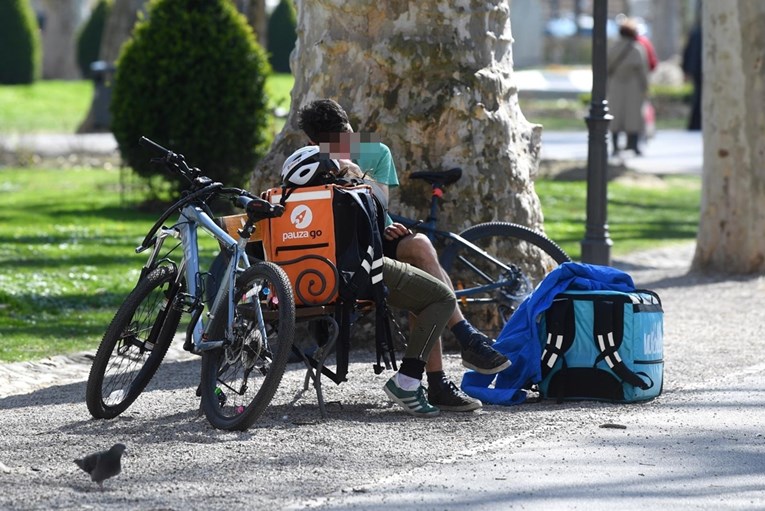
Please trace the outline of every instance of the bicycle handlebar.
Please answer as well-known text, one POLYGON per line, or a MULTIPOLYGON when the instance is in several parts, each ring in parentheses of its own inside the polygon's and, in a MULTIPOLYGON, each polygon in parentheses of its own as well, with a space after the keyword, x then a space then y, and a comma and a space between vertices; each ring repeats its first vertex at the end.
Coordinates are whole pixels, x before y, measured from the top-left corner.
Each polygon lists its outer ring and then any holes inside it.
POLYGON ((212 180, 203 176, 200 177, 201 171, 197 168, 192 168, 188 166, 183 155, 174 152, 149 139, 145 136, 141 136, 138 141, 139 145, 148 148, 161 155, 159 158, 152 158, 151 162, 159 162, 164 163, 167 169, 178 174, 193 184, 195 188, 200 188, 212 183, 212 180))
POLYGON ((190 168, 185 161, 183 155, 176 153, 143 136, 139 140, 139 144, 163 155, 163 157, 151 160, 162 162, 170 170, 178 173, 192 184, 192 191, 186 194, 166 210, 152 227, 136 251, 140 252, 154 244, 156 233, 170 216, 190 203, 197 200, 206 202, 208 196, 228 196, 231 200, 233 205, 246 211, 250 222, 254 222, 263 219, 281 216, 284 210, 283 206, 279 204, 273 204, 253 195, 246 190, 234 187, 224 187, 222 183, 216 182, 205 176, 201 176, 201 171, 197 168, 190 168))

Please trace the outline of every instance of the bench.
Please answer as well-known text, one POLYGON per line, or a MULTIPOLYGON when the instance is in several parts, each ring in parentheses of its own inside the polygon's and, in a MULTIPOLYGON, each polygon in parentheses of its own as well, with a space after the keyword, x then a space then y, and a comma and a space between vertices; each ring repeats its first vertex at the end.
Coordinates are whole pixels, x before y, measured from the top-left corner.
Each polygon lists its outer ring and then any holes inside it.
MULTIPOLYGON (((335 350, 340 331, 340 326, 336 318, 338 309, 333 300, 326 303, 321 303, 314 305, 298 305, 296 299, 296 322, 313 322, 324 321, 327 325, 327 333, 326 340, 317 343, 318 347, 311 355, 305 354, 294 342, 292 347, 293 353, 302 360, 306 368, 303 391, 307 391, 311 382, 315 390, 321 416, 326 419, 327 415, 322 386, 322 375, 328 378, 338 385, 346 380, 345 375, 341 375, 327 366, 327 359, 335 350)), ((247 219, 244 214, 226 216, 218 217, 219 224, 235 239, 239 239, 238 231, 247 219)), ((259 221, 248 244, 248 254, 264 260, 263 239, 263 230, 259 221)), ((353 310, 355 314, 364 315, 374 311, 375 302, 367 300, 358 300, 354 305, 353 310)), ((264 318, 272 320, 276 319, 277 312, 264 311, 264 318)), ((330 261, 324 259, 325 263, 330 265, 328 271, 334 271, 337 278, 337 270, 330 261)), ((297 261, 296 260, 277 263, 281 265, 287 265, 297 261)), ((302 295, 302 301, 307 303, 306 297, 302 295)), ((340 356, 347 356, 346 352, 340 356)))

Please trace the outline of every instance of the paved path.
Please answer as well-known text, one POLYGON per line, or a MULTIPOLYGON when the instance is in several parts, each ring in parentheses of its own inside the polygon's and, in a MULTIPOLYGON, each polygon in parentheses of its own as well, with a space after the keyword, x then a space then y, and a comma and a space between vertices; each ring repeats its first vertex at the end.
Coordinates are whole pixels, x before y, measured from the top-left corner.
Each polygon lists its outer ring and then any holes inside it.
MULTIPOLYGON (((658 174, 689 173, 701 173, 703 161, 702 133, 679 130, 660 130, 645 146, 644 155, 640 157, 634 156, 631 151, 623 151, 621 159, 612 160, 616 163, 623 163, 628 167, 642 172, 658 174)), ((104 155, 113 154, 118 147, 112 133, 72 135, 57 134, 43 135, 0 136, 0 149, 7 151, 16 151, 29 152, 51 157, 67 155, 73 153, 81 154, 104 155)), ((565 160, 586 161, 588 149, 588 133, 584 129, 580 131, 543 131, 541 156, 542 160, 565 160)))
MULTIPOLYGON (((703 140, 702 133, 682 130, 660 130, 644 145, 643 156, 635 156, 632 151, 622 151, 620 157, 610 159, 613 164, 622 163, 629 168, 645 173, 658 174, 700 174, 703 168, 703 140)), ((580 131, 543 131, 541 156, 541 160, 567 160, 586 161, 588 150, 588 134, 586 130, 580 131)))
MULTIPOLYGON (((56 386, 26 387, 19 381, 15 391, 0 397, 0 509, 218 509, 443 510, 647 510, 765 510, 765 363, 755 355, 765 351, 765 316, 765 278, 756 276, 733 279, 687 273, 694 246, 685 244, 614 260, 614 265, 632 273, 637 285, 658 291, 665 308, 665 382, 663 395, 648 403, 625 405, 592 402, 530 403, 513 407, 488 406, 478 413, 446 413, 435 420, 418 420, 386 405, 381 388, 387 375, 375 376, 370 367, 372 354, 354 353, 347 384, 325 387, 328 401, 340 400, 343 406, 331 405, 329 420, 319 421, 314 394, 295 395, 304 374, 296 364, 291 365, 272 405, 258 424, 246 433, 228 433, 212 430, 197 412, 198 360, 167 361, 140 399, 122 416, 112 421, 91 420, 83 403, 85 364, 74 364, 78 371, 56 386), (118 442, 129 445, 123 473, 99 490, 72 464, 72 458, 118 442), (606 422, 624 425, 626 429, 604 429, 606 422)), ((449 374, 460 374, 458 357, 449 354, 445 363, 449 374)), ((52 367, 31 365, 28 369, 50 372, 52 367)))
POLYGON ((66 156, 72 153, 80 154, 107 155, 113 154, 117 149, 116 141, 111 133, 95 133, 91 134, 37 134, 15 135, 0 135, 0 149, 11 152, 27 152, 49 157, 66 156))

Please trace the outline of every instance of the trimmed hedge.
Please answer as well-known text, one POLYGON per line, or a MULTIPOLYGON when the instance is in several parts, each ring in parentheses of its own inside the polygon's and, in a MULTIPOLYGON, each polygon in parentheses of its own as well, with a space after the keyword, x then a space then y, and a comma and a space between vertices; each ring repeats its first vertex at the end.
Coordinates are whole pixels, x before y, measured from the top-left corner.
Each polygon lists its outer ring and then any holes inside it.
POLYGON ((297 16, 295 6, 292 0, 281 0, 280 2, 269 18, 268 27, 268 48, 270 63, 275 72, 290 73, 290 68, 289 57, 296 44, 297 36, 296 32, 297 20, 297 16))
POLYGON ((269 123, 264 86, 266 76, 270 71, 265 52, 257 43, 251 28, 230 0, 150 0, 146 18, 136 24, 131 39, 125 43, 118 58, 111 103, 112 129, 124 160, 143 177, 161 176, 177 183, 180 190, 187 185, 158 166, 149 164, 150 153, 137 144, 142 135, 185 155, 187 162, 202 169, 204 174, 229 186, 244 186, 255 164, 268 147, 269 123))
POLYGON ((100 49, 103 31, 105 24, 112 6, 113 0, 100 0, 86 22, 78 35, 77 42, 77 61, 83 77, 91 77, 91 72, 90 68, 91 63, 99 59, 100 49))
POLYGON ((40 78, 42 61, 42 50, 40 33, 35 14, 29 0, 0 0, 0 84, 29 84, 40 78))

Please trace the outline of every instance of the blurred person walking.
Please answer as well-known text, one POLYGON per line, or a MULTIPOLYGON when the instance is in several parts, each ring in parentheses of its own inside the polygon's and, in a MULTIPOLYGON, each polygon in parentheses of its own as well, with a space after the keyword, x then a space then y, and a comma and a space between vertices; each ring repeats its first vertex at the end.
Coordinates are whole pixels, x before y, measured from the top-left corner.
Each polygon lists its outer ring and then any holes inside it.
POLYGON ((608 98, 609 110, 613 117, 611 124, 613 154, 618 155, 620 151, 619 134, 626 131, 627 137, 626 149, 634 151, 637 156, 643 154, 638 146, 640 134, 644 132, 645 127, 642 109, 647 96, 648 86, 649 66, 645 48, 638 40, 637 24, 632 19, 625 19, 619 26, 620 39, 609 49, 607 60, 608 72, 608 98))

